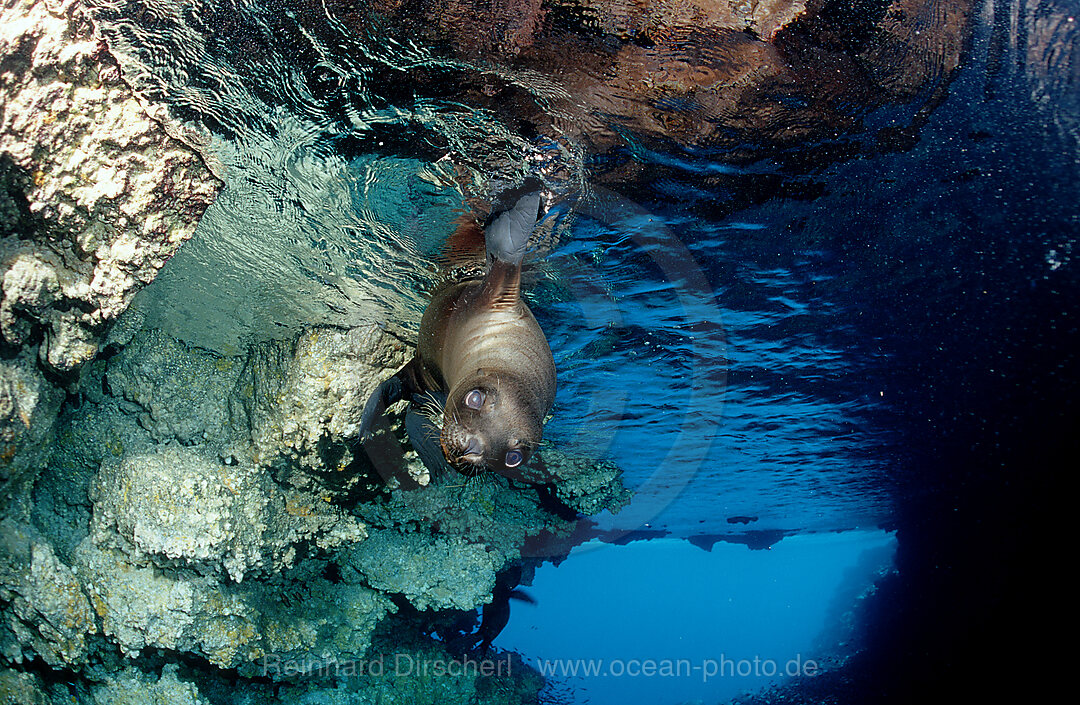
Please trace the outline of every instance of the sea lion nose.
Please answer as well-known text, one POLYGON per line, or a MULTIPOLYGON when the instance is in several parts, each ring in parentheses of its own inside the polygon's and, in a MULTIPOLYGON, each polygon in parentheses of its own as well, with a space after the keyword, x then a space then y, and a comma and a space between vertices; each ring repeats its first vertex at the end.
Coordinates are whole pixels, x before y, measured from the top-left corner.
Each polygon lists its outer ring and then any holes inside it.
POLYGON ((482 455, 482 450, 479 442, 476 437, 470 437, 466 446, 462 451, 462 456, 473 455, 482 455))

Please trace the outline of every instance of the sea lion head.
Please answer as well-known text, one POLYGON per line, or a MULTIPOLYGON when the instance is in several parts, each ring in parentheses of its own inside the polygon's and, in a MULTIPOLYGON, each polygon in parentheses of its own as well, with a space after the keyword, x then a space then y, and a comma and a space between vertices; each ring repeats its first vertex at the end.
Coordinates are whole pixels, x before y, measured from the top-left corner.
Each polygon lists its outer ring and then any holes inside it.
POLYGON ((542 412, 534 408, 533 396, 515 377, 481 372, 456 384, 447 397, 440 440, 444 455, 451 466, 469 478, 487 471, 504 472, 526 465, 541 439, 543 428, 542 412))

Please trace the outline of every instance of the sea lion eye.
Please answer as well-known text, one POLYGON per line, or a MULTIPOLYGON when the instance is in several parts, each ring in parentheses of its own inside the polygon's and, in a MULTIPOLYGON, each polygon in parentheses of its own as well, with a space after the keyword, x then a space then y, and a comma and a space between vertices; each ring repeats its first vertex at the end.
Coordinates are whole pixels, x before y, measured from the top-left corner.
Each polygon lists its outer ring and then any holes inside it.
POLYGON ((518 450, 512 449, 506 453, 505 462, 506 467, 511 468, 516 467, 521 464, 524 458, 522 453, 518 450))
POLYGON ((474 389, 467 393, 464 399, 464 402, 467 407, 471 409, 478 410, 483 406, 484 400, 484 394, 479 390, 474 389))

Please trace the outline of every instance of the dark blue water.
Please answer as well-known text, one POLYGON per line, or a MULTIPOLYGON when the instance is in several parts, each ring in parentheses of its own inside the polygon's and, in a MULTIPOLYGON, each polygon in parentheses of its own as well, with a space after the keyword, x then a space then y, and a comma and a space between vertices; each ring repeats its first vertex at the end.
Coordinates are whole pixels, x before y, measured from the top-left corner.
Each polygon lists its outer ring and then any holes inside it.
POLYGON ((550 433, 555 442, 616 458, 638 493, 626 515, 602 520, 602 525, 635 528, 642 525, 684 536, 730 529, 728 518, 754 516, 753 529, 787 531, 871 527, 888 516, 888 496, 882 489, 882 456, 865 450, 887 444, 888 430, 868 427, 865 417, 882 404, 884 390, 867 388, 867 371, 881 370, 888 360, 883 353, 856 360, 845 354, 857 341, 849 302, 828 298, 832 253, 775 243, 786 224, 768 210, 708 223, 676 210, 661 218, 663 204, 625 206, 613 197, 604 207, 633 209, 635 215, 606 223, 582 217, 574 226, 571 243, 555 251, 545 262, 574 293, 574 300, 537 308, 552 341, 562 377, 550 433), (776 251, 759 251, 771 239, 776 251))
MULTIPOLYGON (((572 116, 590 111, 584 94, 565 104, 560 81, 515 60, 469 59, 418 33, 414 42, 359 33, 329 6, 206 5, 203 26, 146 27, 123 1, 104 8, 108 36, 143 67, 142 86, 205 137, 228 186, 196 235, 136 304, 148 320, 195 344, 227 351, 315 323, 384 321, 408 334, 415 331, 451 220, 524 172, 539 172, 559 196, 530 261, 528 298, 555 352, 560 387, 546 439, 560 449, 616 462, 636 497, 627 509, 595 520, 610 543, 538 570, 531 591, 539 604, 519 606, 499 643, 533 658, 690 659, 812 656, 830 662, 838 674, 793 686, 839 702, 904 701, 912 693, 995 692, 989 679, 958 680, 957 672, 1005 646, 1002 633, 1055 619, 1054 589, 1030 582, 1051 569, 1032 556, 1060 530, 1056 483, 1075 447, 1076 243, 1080 220, 1077 24, 1064 2, 910 3, 891 16, 917 18, 874 71, 926 51, 920 80, 861 93, 841 50, 856 54, 867 36, 834 37, 820 48, 847 78, 831 97, 792 89, 767 98, 787 111, 755 132, 721 110, 701 122, 726 126, 733 135, 693 145, 617 118, 599 135, 581 135, 572 116), (841 638, 837 625, 850 618, 859 589, 879 581, 861 616, 868 625, 841 638), (514 85, 504 105, 484 100, 492 74, 514 85), (524 101, 539 118, 528 131, 506 114, 524 101)), ((751 677, 708 682, 690 678, 552 678, 550 697, 569 702, 717 702, 776 679, 751 677)), ((787 51, 792 64, 817 55, 794 39, 787 51)), ((564 81, 596 79, 585 65, 564 81)), ((863 27, 841 11, 841 27, 863 27)))

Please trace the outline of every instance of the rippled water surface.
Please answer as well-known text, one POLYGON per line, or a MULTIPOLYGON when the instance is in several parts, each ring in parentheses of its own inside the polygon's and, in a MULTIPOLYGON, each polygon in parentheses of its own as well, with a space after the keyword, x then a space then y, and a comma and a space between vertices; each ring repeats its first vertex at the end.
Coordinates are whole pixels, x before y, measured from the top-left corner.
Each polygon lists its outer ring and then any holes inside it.
POLYGON ((410 87, 412 73, 453 82, 468 68, 411 42, 388 41, 367 24, 346 26, 320 3, 102 3, 97 10, 109 42, 125 59, 125 76, 152 99, 168 106, 186 138, 205 145, 227 188, 204 218, 199 235, 175 259, 141 303, 149 321, 206 347, 230 351, 251 340, 281 335, 313 323, 351 324, 385 318, 414 331, 425 301, 420 292, 466 198, 477 194, 477 183, 500 169, 510 180, 546 148, 531 145, 482 110, 451 100, 417 94, 410 87))

